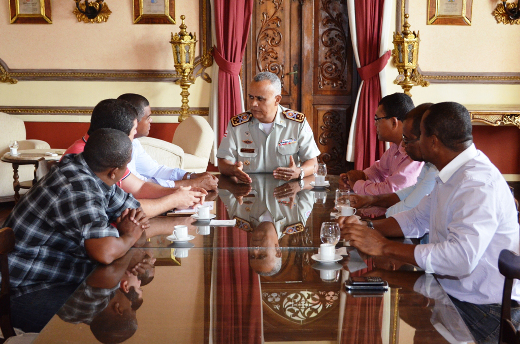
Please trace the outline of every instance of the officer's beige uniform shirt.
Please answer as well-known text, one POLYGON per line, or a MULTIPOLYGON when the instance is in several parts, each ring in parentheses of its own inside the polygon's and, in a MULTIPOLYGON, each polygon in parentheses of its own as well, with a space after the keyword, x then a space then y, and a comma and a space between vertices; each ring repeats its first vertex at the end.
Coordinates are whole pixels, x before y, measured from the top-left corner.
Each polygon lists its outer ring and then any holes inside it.
POLYGON ((217 152, 217 157, 222 158, 234 163, 238 160, 244 164, 243 171, 247 173, 272 173, 276 168, 289 166, 291 154, 297 165, 318 156, 320 152, 315 142, 312 130, 306 119, 301 123, 287 118, 281 113, 287 109, 279 106, 271 132, 267 134, 263 131, 262 123, 253 117, 247 122, 234 126, 229 122, 225 136, 222 140, 217 152))
POLYGON ((275 187, 285 184, 285 182, 277 180, 270 176, 257 175, 252 177, 251 191, 249 195, 243 198, 243 203, 239 204, 233 194, 227 190, 219 189, 219 196, 227 209, 229 218, 237 217, 248 222, 254 228, 259 225, 262 214, 269 212, 280 240, 287 226, 290 226, 301 222, 304 227, 313 208, 313 196, 311 190, 302 190, 297 193, 292 208, 276 199, 273 195, 275 187))

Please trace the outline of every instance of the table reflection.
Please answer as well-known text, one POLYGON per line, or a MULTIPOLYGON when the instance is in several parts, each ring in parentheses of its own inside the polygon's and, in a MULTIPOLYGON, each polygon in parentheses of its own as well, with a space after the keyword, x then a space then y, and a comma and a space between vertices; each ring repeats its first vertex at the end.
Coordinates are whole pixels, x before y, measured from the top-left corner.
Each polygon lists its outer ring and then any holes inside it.
POLYGON ((331 179, 331 187, 324 191, 327 196, 317 198, 305 180, 301 189, 300 184, 280 182, 267 175, 253 175, 252 185, 221 182, 216 205, 217 219, 237 219, 236 227, 211 227, 209 234, 201 234, 193 219, 185 217, 166 217, 153 219, 150 239, 113 264, 98 267, 85 281, 40 334, 35 343, 60 343, 72 340, 77 343, 110 342, 141 343, 246 343, 316 341, 338 343, 442 343, 473 340, 447 295, 434 277, 412 266, 381 257, 368 257, 349 247, 349 256, 342 261, 328 266, 318 266, 311 258, 320 245, 319 228, 322 222, 329 221, 334 202, 335 179, 331 179), (389 283, 389 291, 380 293, 346 293, 343 283, 351 275, 380 276, 389 283), (186 256, 175 255, 180 246, 165 239, 175 224, 188 224, 190 234, 196 235, 186 256), (333 274, 323 278, 323 268, 332 270, 333 274))

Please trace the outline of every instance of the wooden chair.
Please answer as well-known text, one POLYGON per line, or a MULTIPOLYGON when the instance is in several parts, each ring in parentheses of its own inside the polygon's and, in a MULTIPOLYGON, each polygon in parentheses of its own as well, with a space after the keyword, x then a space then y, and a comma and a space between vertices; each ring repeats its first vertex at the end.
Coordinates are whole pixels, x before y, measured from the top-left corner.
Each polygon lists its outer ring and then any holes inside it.
POLYGON ((501 322, 500 327, 499 344, 505 343, 506 344, 520 344, 520 333, 511 321, 511 296, 514 279, 520 279, 520 256, 507 249, 501 251, 498 264, 500 273, 505 276, 502 303, 501 322))
MULTIPOLYGON (((9 275, 8 258, 7 254, 14 249, 15 241, 14 231, 10 228, 6 227, 1 229, 0 230, 0 274, 2 278, 1 282, 0 297, 0 328, 5 339, 16 335, 11 322, 10 301, 10 284, 9 275)), ((0 344, 4 342, 4 340, 0 338, 0 344)))

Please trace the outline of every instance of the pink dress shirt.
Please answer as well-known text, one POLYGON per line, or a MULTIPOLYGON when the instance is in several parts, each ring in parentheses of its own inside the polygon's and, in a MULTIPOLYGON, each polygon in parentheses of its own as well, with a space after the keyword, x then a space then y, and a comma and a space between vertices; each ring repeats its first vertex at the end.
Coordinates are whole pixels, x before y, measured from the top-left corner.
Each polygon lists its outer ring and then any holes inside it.
POLYGON ((424 163, 422 162, 413 161, 406 153, 404 147, 400 144, 393 143, 389 149, 382 155, 381 159, 377 161, 371 166, 363 171, 368 178, 366 181, 358 180, 353 187, 354 192, 361 195, 375 195, 391 193, 415 184, 424 163))

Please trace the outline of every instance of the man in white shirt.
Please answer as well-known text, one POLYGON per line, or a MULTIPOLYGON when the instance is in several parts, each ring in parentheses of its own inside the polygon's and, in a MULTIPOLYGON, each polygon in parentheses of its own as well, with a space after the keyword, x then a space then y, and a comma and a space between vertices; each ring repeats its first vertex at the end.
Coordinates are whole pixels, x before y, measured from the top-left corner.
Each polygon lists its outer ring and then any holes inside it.
MULTIPOLYGON (((355 217, 339 219, 343 237, 360 250, 370 255, 391 257, 421 267, 428 273, 435 273, 444 290, 448 293, 478 343, 495 341, 500 327, 500 312, 504 278, 498 270, 498 255, 504 248, 519 253, 519 226, 513 197, 506 182, 498 170, 483 153, 477 150, 472 142, 472 130, 470 116, 466 108, 457 103, 446 102, 433 105, 425 114, 421 122, 421 134, 419 142, 424 161, 432 163, 439 171, 434 189, 414 209, 397 214, 389 218, 372 222, 368 220, 366 224, 374 229, 368 228, 355 217), (409 245, 391 241, 384 237, 420 237, 429 232, 430 243, 421 245, 409 245)), ((520 318, 520 284, 515 283, 511 296, 513 300, 512 317, 516 327, 520 318)))
MULTIPOLYGON (((417 179, 417 183, 413 185, 394 192, 376 195, 353 195, 350 197, 351 205, 356 208, 375 206, 387 208, 386 217, 389 217, 400 212, 411 209, 418 205, 421 200, 432 191, 435 184, 435 178, 438 172, 434 165, 430 163, 425 163, 417 179)), ((410 158, 415 161, 423 161, 419 146, 420 130, 420 124, 423 115, 433 103, 424 103, 409 111, 406 115, 403 122, 403 132, 401 144, 410 158)))
POLYGON ((138 113, 138 121, 137 132, 132 143, 133 148, 132 159, 128 166, 131 172, 141 180, 148 181, 158 184, 165 187, 188 186, 200 187, 209 191, 217 189, 218 179, 217 177, 207 172, 201 173, 191 173, 179 168, 171 168, 160 164, 149 156, 144 149, 138 139, 140 137, 146 137, 149 133, 152 120, 151 115, 151 109, 148 100, 144 97, 137 94, 128 93, 117 97, 126 101, 135 107, 138 113))

